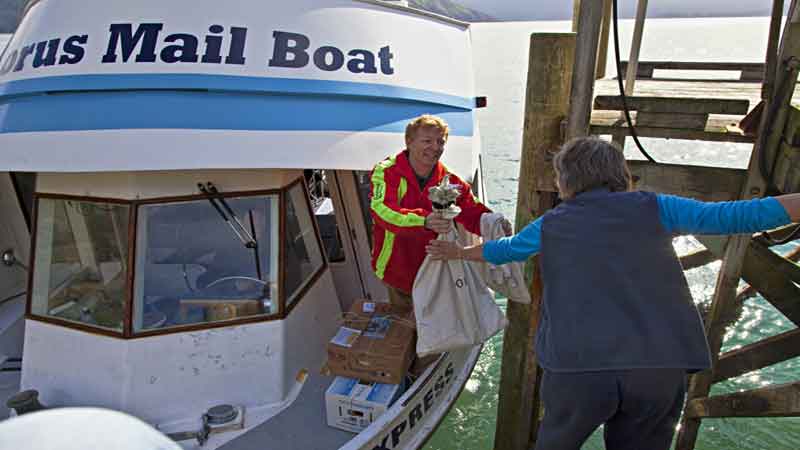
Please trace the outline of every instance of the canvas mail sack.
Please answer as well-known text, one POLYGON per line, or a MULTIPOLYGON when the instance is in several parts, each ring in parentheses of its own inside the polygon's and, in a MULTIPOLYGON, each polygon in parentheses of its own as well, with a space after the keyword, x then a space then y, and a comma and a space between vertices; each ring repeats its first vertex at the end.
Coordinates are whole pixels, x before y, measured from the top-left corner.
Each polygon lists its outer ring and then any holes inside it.
MULTIPOLYGON (((494 296, 483 281, 478 266, 481 264, 462 260, 433 260, 427 256, 415 278, 412 295, 417 325, 418 338, 416 348, 418 355, 422 356, 465 347, 481 344, 506 326, 507 322, 503 313, 494 301, 494 296)), ((449 233, 439 235, 438 240, 457 241, 457 235, 454 227, 449 233)))

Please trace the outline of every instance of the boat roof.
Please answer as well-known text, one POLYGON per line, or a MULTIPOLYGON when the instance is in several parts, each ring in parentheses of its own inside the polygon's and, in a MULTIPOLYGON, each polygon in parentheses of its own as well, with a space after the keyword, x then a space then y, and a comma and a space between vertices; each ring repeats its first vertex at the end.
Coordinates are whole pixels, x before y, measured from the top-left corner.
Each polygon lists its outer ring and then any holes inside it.
POLYGON ((167 170, 203 168, 319 168, 368 169, 383 157, 404 147, 404 130, 408 120, 424 113, 444 117, 451 127, 449 163, 457 173, 468 172, 477 154, 473 73, 469 28, 465 23, 377 0, 300 0, 276 3, 257 0, 238 0, 236 6, 216 1, 39 0, 30 2, 15 34, 0 58, 0 164, 12 171, 74 171, 167 170))

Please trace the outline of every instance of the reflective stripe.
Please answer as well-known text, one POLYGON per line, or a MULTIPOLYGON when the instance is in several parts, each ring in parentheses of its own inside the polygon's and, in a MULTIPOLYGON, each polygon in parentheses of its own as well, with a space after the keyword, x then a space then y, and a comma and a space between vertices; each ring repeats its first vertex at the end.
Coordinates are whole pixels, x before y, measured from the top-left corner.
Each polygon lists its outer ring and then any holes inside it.
POLYGON ((395 238, 395 234, 386 230, 384 237, 384 240, 381 251, 378 258, 376 262, 376 274, 379 279, 383 279, 384 277, 386 266, 387 266, 392 253, 393 245, 395 238))
MULTIPOLYGON (((384 241, 382 245, 380 254, 376 263, 376 274, 380 280, 384 278, 385 270, 393 251, 393 245, 395 237, 394 233, 386 231, 384 237, 384 241)), ((401 178, 398 188, 398 203, 403 199, 407 191, 407 182, 405 178, 401 178)))
POLYGON ((398 189, 398 203, 403 199, 407 191, 407 182, 405 178, 401 178, 400 181, 398 189))
POLYGON ((482 205, 482 203, 480 199, 471 192, 472 198, 475 204, 480 205, 482 205))
MULTIPOLYGON (((386 222, 399 227, 420 227, 425 225, 425 217, 412 213, 402 214, 393 210, 385 205, 384 202, 386 188, 385 177, 385 170, 396 164, 396 156, 392 157, 377 164, 374 169, 371 181, 373 188, 373 195, 370 206, 377 216, 386 222)), ((408 186, 402 182, 406 181, 401 178, 400 188, 404 194, 408 186)))

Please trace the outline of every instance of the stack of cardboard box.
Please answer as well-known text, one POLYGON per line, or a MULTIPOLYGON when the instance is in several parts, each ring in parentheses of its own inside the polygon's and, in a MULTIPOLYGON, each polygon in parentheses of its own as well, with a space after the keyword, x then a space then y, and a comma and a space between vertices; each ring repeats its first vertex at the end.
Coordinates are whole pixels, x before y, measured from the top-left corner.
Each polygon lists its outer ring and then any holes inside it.
POLYGON ((326 404, 328 425, 349 431, 358 432, 365 428, 390 407, 392 402, 402 394, 404 379, 415 356, 416 332, 413 310, 400 308, 387 303, 380 303, 363 300, 357 300, 345 315, 343 324, 327 347, 327 368, 330 373, 338 376, 326 393, 326 404))
POLYGON ((332 374, 368 381, 391 384, 400 384, 407 372, 415 355, 416 332, 413 311, 401 309, 386 303, 380 303, 363 300, 357 300, 345 316, 344 323, 337 334, 328 344, 327 350, 328 358, 327 366, 332 374))

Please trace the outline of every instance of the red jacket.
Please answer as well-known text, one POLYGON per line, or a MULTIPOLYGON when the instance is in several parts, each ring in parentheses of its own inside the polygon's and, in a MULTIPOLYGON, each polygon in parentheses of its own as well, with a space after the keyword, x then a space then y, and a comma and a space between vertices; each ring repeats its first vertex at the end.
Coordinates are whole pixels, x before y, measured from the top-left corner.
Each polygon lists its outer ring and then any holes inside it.
POLYGON ((480 218, 483 213, 492 212, 473 196, 469 185, 454 174, 448 172, 443 164, 437 163, 424 189, 420 190, 415 174, 409 162, 407 150, 402 152, 388 158, 377 164, 371 174, 370 208, 374 223, 373 230, 372 267, 378 277, 389 285, 407 293, 411 293, 415 277, 426 255, 425 247, 428 242, 437 237, 436 233, 424 227, 425 219, 432 211, 432 205, 428 197, 429 188, 438 184, 446 175, 450 175, 450 183, 460 185, 462 193, 456 202, 462 211, 454 220, 464 225, 470 232, 480 235, 480 218))

